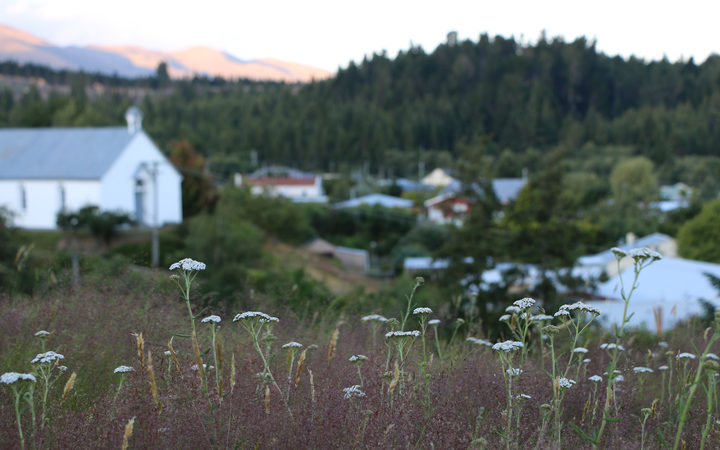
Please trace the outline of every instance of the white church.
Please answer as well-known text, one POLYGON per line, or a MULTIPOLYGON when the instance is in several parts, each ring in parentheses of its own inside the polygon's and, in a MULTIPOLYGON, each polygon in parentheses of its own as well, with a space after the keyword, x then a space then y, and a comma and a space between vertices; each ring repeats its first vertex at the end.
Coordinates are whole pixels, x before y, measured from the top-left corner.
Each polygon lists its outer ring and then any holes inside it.
POLYGON ((128 212, 142 227, 182 222, 181 175, 142 129, 142 114, 138 108, 132 106, 126 113, 127 127, 69 128, 30 128, 0 129, 0 207, 9 210, 13 225, 29 229, 55 229, 58 211, 75 211, 85 206, 95 205, 102 211, 128 212))

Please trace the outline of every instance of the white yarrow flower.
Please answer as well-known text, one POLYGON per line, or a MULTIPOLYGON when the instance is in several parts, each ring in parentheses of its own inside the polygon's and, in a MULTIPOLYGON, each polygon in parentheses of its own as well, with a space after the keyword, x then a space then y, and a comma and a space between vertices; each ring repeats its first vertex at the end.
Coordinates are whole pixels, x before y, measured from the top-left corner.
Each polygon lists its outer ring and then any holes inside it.
POLYGON ((517 399, 531 399, 533 398, 529 395, 525 394, 520 394, 515 397, 517 399))
POLYGON ((534 306, 536 302, 534 299, 528 297, 517 300, 513 302, 514 307, 515 306, 522 310, 530 308, 534 306))
POLYGON ((521 312, 521 309, 518 307, 513 305, 506 307, 505 311, 514 314, 516 314, 521 312))
POLYGON ((498 320, 499 322, 503 322, 510 321, 512 316, 509 314, 505 314, 501 316, 500 316, 498 320))
POLYGON ((668 348, 669 346, 668 342, 662 341, 658 343, 659 346, 664 348, 668 348))
POLYGON ((570 388, 577 383, 574 380, 563 377, 558 380, 558 385, 562 388, 566 389, 570 388))
POLYGON ((519 375, 524 372, 521 369, 517 368, 512 368, 507 369, 506 372, 508 375, 513 376, 519 376, 519 375))
POLYGON ((413 331, 392 331, 385 334, 386 339, 387 338, 391 338, 396 337, 398 338, 403 337, 418 337, 421 335, 420 331, 416 330, 411 330, 413 331))
POLYGON ((428 321, 428 324, 433 326, 438 325, 442 322, 438 319, 432 319, 428 321))
POLYGON ((507 341, 497 343, 492 346, 492 349, 496 351, 511 352, 517 351, 524 347, 524 343, 517 341, 505 340, 507 341))
POLYGON ((253 311, 250 311, 238 314, 234 317, 233 322, 236 322, 242 320, 252 320, 257 319, 260 323, 273 322, 279 322, 279 319, 276 317, 270 316, 267 314, 260 312, 253 311))
POLYGON ((601 350, 602 349, 611 350, 616 348, 620 351, 625 351, 624 347, 622 345, 618 345, 614 343, 604 343, 600 345, 601 350))
POLYGON ((368 357, 364 355, 360 354, 356 355, 352 355, 348 360, 353 363, 358 362, 363 362, 368 360, 368 357))
POLYGON ((37 363, 49 363, 63 359, 65 359, 63 355, 52 351, 48 351, 48 352, 37 354, 35 358, 30 362, 34 364, 37 363))
POLYGON ((295 341, 292 341, 282 345, 282 348, 301 348, 302 346, 303 345, 295 341))
POLYGON ((579 301, 569 305, 562 305, 558 310, 564 310, 569 312, 576 311, 583 312, 587 312, 595 315, 599 315, 601 314, 599 309, 591 305, 586 304, 581 301, 579 301))
POLYGON ((566 316, 564 317, 569 317, 570 315, 569 311, 561 309, 554 314, 554 317, 561 317, 566 316))
POLYGON ((635 373, 637 374, 642 373, 651 373, 655 372, 651 369, 647 367, 639 366, 635 367, 633 367, 634 374, 635 373))
POLYGON ((593 375, 589 377, 588 380, 593 382, 598 383, 601 381, 602 381, 602 377, 598 375, 593 375))
POLYGON ((470 337, 466 338, 466 341, 473 343, 477 345, 490 346, 491 348, 493 344, 490 341, 473 337, 470 337))
POLYGON ((413 310, 413 314, 415 315, 430 314, 432 313, 432 309, 427 307, 418 307, 413 310))
POLYGON ((365 393, 360 389, 360 385, 355 385, 345 388, 343 388, 344 395, 344 399, 349 399, 355 397, 365 397, 365 393))
POLYGON ((372 321, 387 322, 388 319, 381 315, 377 314, 372 314, 370 315, 362 316, 361 321, 372 321))
POLYGON ((573 353, 581 353, 583 354, 588 353, 588 349, 583 347, 576 347, 573 351, 573 353))
POLYGON ((662 371, 666 371, 670 369, 669 368, 667 365, 662 365, 658 367, 658 370, 662 371))
POLYGON ((34 336, 39 337, 45 337, 51 334, 49 332, 45 330, 40 330, 35 333, 34 332, 34 336))
POLYGON ((8 372, 0 375, 0 383, 8 384, 9 385, 14 383, 20 380, 28 380, 36 383, 36 378, 31 374, 12 372, 8 372))
POLYGON ((706 358, 709 359, 711 359, 716 361, 720 361, 720 357, 714 353, 709 352, 706 354, 706 358))
POLYGON ((123 373, 134 372, 135 370, 133 367, 129 366, 122 365, 120 366, 119 366, 114 369, 114 373, 123 373))
POLYGON ((676 359, 696 359, 696 355, 693 354, 688 352, 684 352, 679 354, 676 356, 676 359))
POLYGON ((219 323, 221 322, 221 318, 217 315, 211 315, 206 317, 201 320, 202 323, 219 323))
POLYGON ((531 317, 531 320, 536 321, 542 321, 553 320, 554 317, 550 315, 544 314, 539 314, 531 317))
POLYGON ((171 271, 180 268, 185 271, 198 271, 206 269, 206 265, 202 262, 196 261, 190 258, 186 258, 172 264, 169 269, 171 271))
POLYGON ((591 359, 587 358, 585 359, 583 359, 583 363, 587 364, 591 362, 591 359))

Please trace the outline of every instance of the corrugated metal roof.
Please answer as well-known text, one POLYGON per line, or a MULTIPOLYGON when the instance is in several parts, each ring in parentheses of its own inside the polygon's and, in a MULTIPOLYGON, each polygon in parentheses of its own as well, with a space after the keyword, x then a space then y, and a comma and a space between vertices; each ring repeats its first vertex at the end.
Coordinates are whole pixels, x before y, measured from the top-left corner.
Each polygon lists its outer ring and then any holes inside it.
POLYGON ((104 127, 102 128, 40 128, 0 129, 0 179, 100 179, 136 134, 129 133, 126 127, 104 127))

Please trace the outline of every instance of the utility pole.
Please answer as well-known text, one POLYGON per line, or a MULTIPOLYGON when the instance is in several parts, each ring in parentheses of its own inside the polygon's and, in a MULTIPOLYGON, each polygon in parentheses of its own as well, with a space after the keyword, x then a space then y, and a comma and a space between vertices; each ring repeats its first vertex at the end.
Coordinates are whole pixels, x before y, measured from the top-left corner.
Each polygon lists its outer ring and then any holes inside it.
POLYGON ((158 211, 159 200, 158 191, 158 162, 156 161, 152 163, 152 168, 150 172, 152 178, 153 188, 153 213, 152 236, 152 267, 157 269, 159 265, 159 237, 158 226, 159 228, 158 211))

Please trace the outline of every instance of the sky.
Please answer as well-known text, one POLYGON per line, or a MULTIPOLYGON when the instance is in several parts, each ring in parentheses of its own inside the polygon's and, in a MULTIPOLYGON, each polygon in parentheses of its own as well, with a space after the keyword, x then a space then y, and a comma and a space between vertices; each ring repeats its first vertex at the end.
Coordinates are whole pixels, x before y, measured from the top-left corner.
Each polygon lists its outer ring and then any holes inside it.
POLYGON ((391 57, 415 44, 428 52, 445 41, 448 31, 457 31, 459 39, 477 41, 480 34, 511 36, 525 43, 535 43, 543 29, 548 37, 561 37, 567 42, 581 36, 596 41, 597 49, 609 55, 634 56, 650 61, 667 57, 671 62, 692 57, 700 64, 712 53, 720 53, 720 27, 716 23, 720 13, 720 1, 714 0, 622 0, 517 0, 435 1, 413 0, 256 0, 251 2, 242 0, 0 0, 0 23, 27 31, 57 45, 138 45, 149 49, 170 51, 195 46, 207 46, 226 51, 243 60, 269 57, 310 65, 332 71, 384 49, 391 57))

